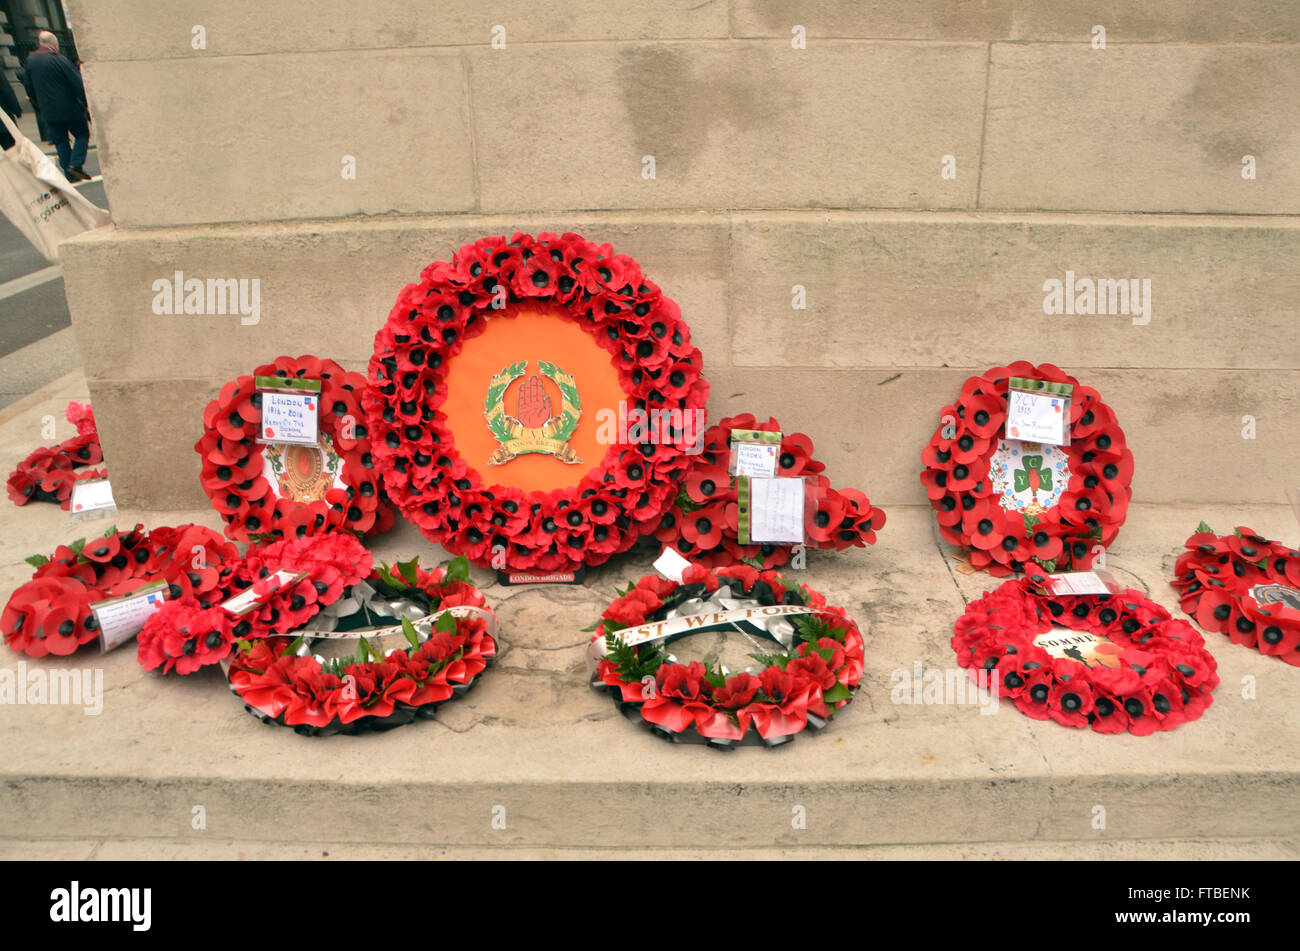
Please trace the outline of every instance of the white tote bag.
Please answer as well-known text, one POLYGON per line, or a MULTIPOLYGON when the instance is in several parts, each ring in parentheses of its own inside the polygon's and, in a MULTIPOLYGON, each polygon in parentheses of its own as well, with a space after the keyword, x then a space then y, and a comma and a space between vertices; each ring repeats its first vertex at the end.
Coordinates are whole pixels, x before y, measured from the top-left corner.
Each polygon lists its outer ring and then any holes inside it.
POLYGON ((67 180, 53 160, 22 134, 8 115, 0 108, 0 118, 14 139, 14 146, 0 153, 0 209, 49 261, 58 263, 58 245, 64 240, 110 222, 111 215, 82 196, 67 180))

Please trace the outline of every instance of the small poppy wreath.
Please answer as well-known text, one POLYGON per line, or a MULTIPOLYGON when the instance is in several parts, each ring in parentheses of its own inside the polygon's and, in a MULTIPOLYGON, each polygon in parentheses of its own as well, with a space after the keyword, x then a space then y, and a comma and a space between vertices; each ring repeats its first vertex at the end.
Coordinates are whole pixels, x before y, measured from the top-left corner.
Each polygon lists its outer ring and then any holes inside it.
POLYGON ((26 560, 36 568, 31 579, 13 592, 0 618, 0 626, 6 643, 14 650, 32 656, 67 655, 100 636, 91 603, 124 595, 161 579, 169 585, 169 597, 207 600, 219 594, 221 567, 239 557, 234 545, 204 526, 187 524, 175 527, 161 526, 146 532, 141 524, 124 533, 112 528, 101 538, 79 539, 66 546, 60 546, 50 557, 35 555, 26 560))
POLYGON ((296 358, 282 356, 225 385, 204 411, 204 434, 194 446, 202 458, 201 482, 215 509, 226 523, 226 536, 241 541, 263 541, 318 533, 341 527, 364 534, 386 531, 393 524, 393 513, 385 498, 371 452, 371 443, 360 402, 367 385, 363 374, 345 371, 334 361, 307 355, 296 358), (261 395, 256 391, 255 376, 321 380, 318 432, 329 437, 334 454, 341 458, 339 477, 347 489, 330 488, 322 500, 305 503, 278 496, 265 475, 263 445, 256 443, 261 419, 261 395))
POLYGON ((451 260, 426 266, 419 282, 405 286, 377 338, 369 368, 370 389, 364 400, 373 433, 373 451, 390 497, 427 538, 486 567, 499 545, 508 570, 564 571, 603 563, 653 529, 672 502, 689 461, 680 433, 669 431, 663 410, 704 410, 709 384, 701 376, 702 359, 676 304, 644 276, 635 260, 574 234, 516 234, 511 238, 489 237, 461 247, 451 260), (638 444, 617 443, 573 487, 546 492, 490 484, 457 453, 451 420, 439 409, 448 398, 445 378, 466 341, 485 331, 486 317, 511 319, 513 305, 555 304, 610 354, 630 409, 643 411, 663 427, 638 444))
POLYGON ((1232 535, 1219 536, 1203 522, 1185 544, 1187 550, 1178 556, 1172 586, 1180 592, 1180 607, 1204 629, 1228 635, 1232 642, 1256 649, 1259 653, 1276 657, 1293 666, 1300 666, 1300 610, 1282 601, 1261 604, 1252 593, 1259 585, 1278 585, 1296 592, 1292 599, 1300 602, 1300 551, 1260 536, 1248 527, 1238 527, 1232 535))
POLYGON ((596 626, 588 656, 595 662, 592 688, 609 692, 624 715, 672 742, 703 742, 719 750, 741 745, 779 746, 810 725, 817 730, 853 697, 863 675, 863 640, 855 621, 841 608, 827 605, 823 595, 804 586, 795 587, 774 571, 759 571, 747 565, 721 567, 714 572, 694 564, 683 570, 681 584, 655 575, 645 576, 609 605, 596 626), (718 600, 721 596, 751 607, 761 617, 763 608, 781 605, 806 606, 811 612, 786 616, 796 632, 784 653, 752 655, 766 667, 734 673, 698 662, 678 664, 656 644, 629 646, 613 636, 618 631, 664 620, 676 608, 695 599, 718 600))
POLYGON ((738 541, 738 494, 734 476, 729 475, 730 441, 732 429, 783 432, 775 475, 790 478, 803 477, 816 501, 816 511, 806 529, 812 548, 841 550, 876 543, 876 531, 885 525, 885 512, 872 506, 866 495, 857 489, 834 489, 823 472, 826 466, 813 457, 813 441, 804 433, 784 433, 775 417, 762 424, 751 413, 724 419, 706 432, 702 452, 695 456, 675 503, 662 517, 655 537, 706 568, 741 563, 771 569, 789 562, 791 546, 769 543, 741 545, 738 541))
POLYGON ((1061 596, 1042 594, 1034 588, 1046 578, 1036 573, 1027 578, 1011 580, 970 604, 956 623, 952 645, 962 666, 978 681, 982 673, 999 695, 1008 697, 1028 716, 1104 733, 1131 733, 1140 737, 1197 719, 1212 702, 1211 690, 1218 684, 1217 665, 1199 633, 1185 621, 1175 620, 1162 606, 1130 588, 1109 596, 1061 596), (1053 628, 1053 622, 1109 640, 1118 650, 1118 667, 1090 666, 1070 658, 1054 656, 1034 641, 1053 628))
POLYGON ((77 435, 52 447, 42 447, 29 454, 9 476, 7 487, 10 499, 17 505, 21 506, 33 501, 53 502, 68 511, 73 482, 86 479, 106 477, 104 469, 88 470, 82 467, 97 465, 104 459, 90 405, 70 401, 65 411, 65 417, 77 427, 77 435))
POLYGON ((202 596, 181 594, 166 601, 148 617, 137 638, 137 658, 144 669, 187 674, 227 658, 239 639, 263 638, 293 630, 344 596, 347 589, 364 578, 372 563, 371 555, 353 534, 332 531, 321 535, 289 538, 249 550, 243 559, 234 559, 223 565, 213 588, 202 596), (256 609, 237 617, 221 605, 250 588, 259 594, 256 609), (274 576, 280 571, 306 575, 294 583, 280 586, 274 576))
POLYGON ((1097 545, 1105 549, 1113 542, 1126 515, 1130 498, 1134 461, 1112 409, 1101 401, 1099 394, 1051 364, 1038 365, 1019 361, 966 379, 957 402, 942 409, 940 426, 923 452, 924 469, 921 478, 945 539, 969 552, 971 566, 1006 577, 1034 561, 1050 571, 1084 571, 1092 565, 1097 545), (1073 385, 1070 407, 1070 445, 1044 448, 1062 458, 1057 469, 1056 501, 1046 508, 1037 502, 1038 488, 1052 489, 1051 468, 1041 468, 1046 453, 1024 453, 1015 464, 1002 459, 1000 434, 1007 416, 1009 378, 1030 378, 1073 385), (1015 474, 1008 469, 1022 463, 1026 489, 1032 487, 1032 508, 1007 510, 999 499, 1013 490, 997 491, 995 477, 1015 474), (1068 467, 1068 481, 1058 478, 1068 467))
POLYGON ((483 596, 468 581, 468 562, 460 556, 445 569, 422 571, 417 560, 380 567, 367 578, 365 594, 355 600, 356 610, 340 618, 329 633, 302 631, 298 638, 280 637, 241 642, 228 668, 231 689, 245 702, 247 710, 265 722, 291 727, 300 734, 313 736, 385 730, 435 716, 437 706, 469 690, 496 655, 496 616, 486 608, 483 596), (308 655, 307 638, 337 637, 345 630, 357 630, 358 650, 354 658, 325 659, 308 655), (398 621, 410 646, 381 653, 358 628, 378 621, 398 621))

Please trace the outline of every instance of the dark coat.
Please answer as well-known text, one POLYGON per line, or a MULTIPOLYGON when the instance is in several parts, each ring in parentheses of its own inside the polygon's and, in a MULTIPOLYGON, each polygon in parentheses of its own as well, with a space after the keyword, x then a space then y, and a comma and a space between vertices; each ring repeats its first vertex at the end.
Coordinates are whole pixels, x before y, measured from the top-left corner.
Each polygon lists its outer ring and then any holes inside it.
MULTIPOLYGON (((15 122, 22 114, 22 109, 8 81, 0 75, 0 106, 15 122)), ((10 149, 15 141, 6 128, 0 123, 0 149, 10 149)))
POLYGON ((30 98, 46 123, 75 124, 85 120, 87 113, 86 98, 81 75, 65 57, 45 50, 37 50, 28 57, 25 66, 24 85, 30 98))

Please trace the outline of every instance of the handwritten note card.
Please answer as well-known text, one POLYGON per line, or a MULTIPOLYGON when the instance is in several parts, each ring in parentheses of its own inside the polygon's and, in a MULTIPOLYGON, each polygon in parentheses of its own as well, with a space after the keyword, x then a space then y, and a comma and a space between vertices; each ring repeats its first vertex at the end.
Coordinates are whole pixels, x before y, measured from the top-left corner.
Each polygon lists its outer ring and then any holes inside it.
POLYGON ((1055 445, 1064 445, 1068 416, 1068 399, 1059 394, 1049 393, 1034 393, 1010 390, 1008 394, 1008 414, 1006 422, 1006 435, 1011 439, 1055 445))
POLYGON ((96 602, 90 605, 96 619, 100 632, 99 642, 102 651, 106 652, 119 646, 139 633, 148 617, 162 605, 166 599, 168 586, 162 582, 157 582, 122 597, 96 602))
POLYGON ((262 420, 260 441, 309 445, 316 445, 318 440, 319 395, 312 393, 263 392, 262 397, 262 420))
POLYGON ((805 485, 802 478, 751 478, 750 483, 750 537, 753 543, 802 543, 804 539, 804 501, 805 485))

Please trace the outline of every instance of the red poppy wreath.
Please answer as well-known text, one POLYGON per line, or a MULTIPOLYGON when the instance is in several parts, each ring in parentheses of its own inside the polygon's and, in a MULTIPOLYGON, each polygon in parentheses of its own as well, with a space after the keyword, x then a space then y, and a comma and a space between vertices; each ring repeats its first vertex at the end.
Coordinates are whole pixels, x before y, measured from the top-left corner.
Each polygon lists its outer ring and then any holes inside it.
POLYGON ((376 339, 365 403, 373 434, 374 455, 390 497, 427 538, 479 564, 507 570, 567 571, 604 562, 659 524, 689 463, 687 442, 699 433, 709 386, 701 376, 702 359, 677 306, 644 276, 634 260, 574 234, 484 238, 425 268, 418 283, 406 285, 376 339))
POLYGON ((1197 719, 1212 702, 1211 690, 1219 683, 1216 663, 1196 630, 1135 590, 1123 590, 1109 596, 1059 596, 1040 593, 1035 586, 1046 578, 1035 573, 1027 578, 1008 581, 968 606, 956 623, 952 645, 962 666, 1031 717, 1106 733, 1129 732, 1139 737, 1197 719), (1052 635, 1054 622, 1080 634, 1076 637, 1052 635))
POLYGON ((736 479, 729 474, 729 449, 732 430, 783 432, 776 454, 776 477, 804 478, 816 507, 805 529, 811 548, 842 550, 874 543, 886 517, 882 509, 873 507, 866 495, 857 489, 834 489, 823 472, 826 466, 813 457, 813 440, 803 433, 784 433, 775 417, 759 424, 751 413, 724 419, 706 432, 702 451, 694 458, 675 503, 662 517, 655 537, 705 568, 740 563, 771 569, 789 562, 791 545, 738 543, 739 506, 736 479))
POLYGON ((460 556, 444 570, 422 571, 417 560, 380 567, 342 599, 321 612, 297 638, 280 637, 240 642, 228 669, 231 689, 246 703, 246 709, 265 722, 287 726, 306 736, 384 730, 433 717, 438 706, 469 690, 496 655, 496 621, 480 593, 468 582, 468 562, 460 556), (350 639, 360 642, 355 656, 311 656, 309 644, 350 639), (403 635, 406 645, 385 650, 377 641, 386 633, 403 635))
POLYGON ((55 502, 65 510, 69 509, 72 486, 75 481, 105 477, 105 470, 83 468, 98 464, 103 458, 91 405, 70 401, 65 411, 66 418, 76 426, 78 434, 52 447, 42 447, 29 454, 9 476, 7 486, 10 499, 19 506, 35 501, 55 502))
POLYGON ((371 555, 352 533, 330 532, 319 535, 290 538, 252 549, 241 559, 233 559, 222 565, 213 585, 203 596, 183 594, 169 599, 148 617, 137 638, 137 657, 144 669, 188 674, 229 657, 237 640, 270 637, 298 628, 327 606, 343 597, 348 587, 362 580, 371 567, 371 555), (222 605, 245 592, 252 609, 237 616, 222 605))
POLYGON ((1260 536, 1248 527, 1238 527, 1233 535, 1219 536, 1203 522, 1185 544, 1187 550, 1178 557, 1172 586, 1180 591, 1180 605, 1203 629, 1228 635, 1233 642, 1258 650, 1262 654, 1274 656, 1293 666, 1300 666, 1300 551, 1260 536))
POLYGON ((597 624, 588 655, 593 664, 592 687, 611 693, 623 714, 672 742, 702 742, 721 750, 740 745, 779 746, 809 726, 819 729, 853 697, 863 674, 863 640, 857 626, 842 608, 827 606, 824 596, 804 586, 795 588, 779 574, 742 565, 709 570, 694 564, 683 570, 681 584, 652 574, 639 580, 608 607, 597 624), (765 666, 732 674, 710 663, 679 664, 661 648, 672 640, 721 625, 773 639, 782 649, 776 653, 749 655, 765 666))
POLYGON ((282 357, 226 384, 204 411, 204 434, 194 447, 202 458, 201 482, 232 539, 261 541, 303 536, 342 527, 365 534, 384 531, 393 524, 393 513, 385 499, 371 453, 371 442, 360 403, 367 384, 364 375, 345 371, 334 361, 307 355, 298 358, 282 357), (262 395, 255 386, 255 377, 321 380, 318 427, 321 439, 316 447, 257 443, 262 418, 262 395))
POLYGON ((15 590, 6 605, 0 623, 5 641, 12 649, 32 656, 67 655, 100 636, 96 619, 90 608, 91 603, 124 595, 155 581, 166 581, 170 598, 187 598, 203 604, 218 596, 222 566, 238 557, 236 547, 215 532, 203 526, 188 524, 175 527, 161 526, 146 532, 141 524, 127 532, 110 531, 99 539, 79 539, 67 546, 60 546, 51 557, 33 556, 27 560, 36 567, 32 579, 15 590))
POLYGON ((943 407, 940 426, 923 452, 922 479, 944 538, 968 551, 971 565, 1003 577, 1034 561, 1051 571, 1088 569, 1099 549, 1111 545, 1128 511, 1134 462, 1112 409, 1102 402, 1098 393, 1049 363, 1038 366, 1020 361, 967 379, 955 404, 943 407), (1007 417, 1009 380, 1014 377, 1071 385, 1068 445, 1056 446, 1001 437, 1007 417))

